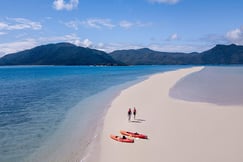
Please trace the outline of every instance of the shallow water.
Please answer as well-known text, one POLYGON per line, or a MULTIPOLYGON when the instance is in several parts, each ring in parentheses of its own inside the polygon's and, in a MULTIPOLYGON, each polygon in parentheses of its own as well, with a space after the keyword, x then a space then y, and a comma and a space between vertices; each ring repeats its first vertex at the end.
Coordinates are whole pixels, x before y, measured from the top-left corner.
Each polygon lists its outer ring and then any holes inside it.
MULTIPOLYGON (((77 143, 76 139, 79 139, 75 136, 93 131, 92 129, 96 124, 90 123, 98 120, 107 107, 106 105, 119 91, 123 87, 112 89, 106 93, 101 93, 109 88, 129 82, 141 79, 146 76, 159 72, 174 70, 180 68, 185 68, 185 66, 141 66, 119 67, 99 67, 79 66, 75 67, 33 66, 21 67, 0 67, 0 134, 0 161, 8 162, 17 161, 25 161, 30 157, 31 161, 44 158, 40 156, 46 156, 46 152, 51 156, 58 147, 65 147, 71 142, 61 143, 61 142, 70 140, 68 132, 72 130, 72 137, 73 143, 77 143), (78 129, 78 131, 73 131, 74 129, 78 129)), ((83 138, 83 141, 78 141, 81 146, 87 144, 83 138)), ((68 151, 63 148, 62 151, 68 151)))
POLYGON ((170 96, 178 99, 196 102, 204 102, 216 104, 221 105, 243 105, 243 66, 207 66, 199 72, 194 73, 183 78, 179 81, 177 83, 170 91, 170 96))

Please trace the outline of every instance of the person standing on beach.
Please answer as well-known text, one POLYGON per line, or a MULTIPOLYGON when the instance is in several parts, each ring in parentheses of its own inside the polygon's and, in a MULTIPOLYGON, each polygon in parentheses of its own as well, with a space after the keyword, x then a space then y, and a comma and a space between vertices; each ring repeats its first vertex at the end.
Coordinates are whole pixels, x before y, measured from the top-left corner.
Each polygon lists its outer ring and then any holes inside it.
POLYGON ((128 120, 130 121, 132 113, 131 108, 129 108, 128 113, 128 120))
POLYGON ((134 106, 133 112, 134 120, 136 116, 137 111, 136 113, 136 108, 134 106))

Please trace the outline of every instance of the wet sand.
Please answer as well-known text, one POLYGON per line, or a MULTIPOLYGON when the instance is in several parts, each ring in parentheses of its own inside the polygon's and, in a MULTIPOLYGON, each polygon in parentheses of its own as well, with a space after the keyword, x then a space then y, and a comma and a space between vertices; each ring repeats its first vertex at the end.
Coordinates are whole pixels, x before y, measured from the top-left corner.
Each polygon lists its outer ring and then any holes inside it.
POLYGON ((216 67, 210 66, 212 67, 206 67, 201 71, 187 76, 183 78, 171 89, 169 93, 171 97, 183 100, 198 102, 206 102, 221 105, 243 105, 243 66, 234 67, 230 66, 222 66, 216 67))

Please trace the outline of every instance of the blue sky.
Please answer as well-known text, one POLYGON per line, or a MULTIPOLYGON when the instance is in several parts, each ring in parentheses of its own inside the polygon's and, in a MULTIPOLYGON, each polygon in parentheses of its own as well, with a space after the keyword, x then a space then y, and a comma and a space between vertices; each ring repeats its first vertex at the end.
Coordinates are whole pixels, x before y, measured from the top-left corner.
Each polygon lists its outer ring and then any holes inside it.
POLYGON ((217 44, 229 44, 233 43, 243 45, 243 0, 229 0, 217 1, 205 0, 201 1, 197 0, 101 0, 29 0, 22 1, 18 0, 1 0, 0 11, 0 57, 6 54, 27 49, 44 44, 62 42, 69 42, 81 46, 103 50, 108 52, 119 49, 134 49, 147 47, 155 50, 164 51, 199 52, 210 48, 217 44))

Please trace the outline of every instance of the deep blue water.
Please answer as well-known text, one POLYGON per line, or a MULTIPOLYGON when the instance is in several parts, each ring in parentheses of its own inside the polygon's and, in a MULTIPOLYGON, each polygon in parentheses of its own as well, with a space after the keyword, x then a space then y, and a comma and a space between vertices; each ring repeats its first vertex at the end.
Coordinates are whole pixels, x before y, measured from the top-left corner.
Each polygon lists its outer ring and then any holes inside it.
MULTIPOLYGON (((0 161, 8 162, 17 161, 21 161, 33 152, 54 133, 65 118, 67 113, 78 103, 80 103, 84 99, 105 90, 110 87, 134 80, 139 79, 139 77, 145 76, 160 72, 178 69, 186 66, 140 66, 118 67, 101 67, 79 66, 73 67, 57 66, 22 66, 18 67, 0 67, 0 161)), ((83 106, 84 112, 89 112, 89 108, 83 106)))

